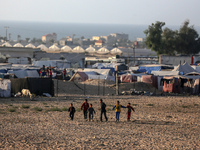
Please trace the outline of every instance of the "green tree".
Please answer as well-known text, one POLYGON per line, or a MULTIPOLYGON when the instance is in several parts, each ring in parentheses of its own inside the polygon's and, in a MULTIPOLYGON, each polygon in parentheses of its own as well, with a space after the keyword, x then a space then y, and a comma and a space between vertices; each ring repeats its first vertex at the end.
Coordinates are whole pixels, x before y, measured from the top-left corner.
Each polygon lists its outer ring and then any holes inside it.
POLYGON ((200 52, 200 40, 199 36, 197 32, 194 28, 193 26, 189 26, 189 20, 186 20, 183 24, 179 30, 177 39, 176 44, 176 50, 178 53, 187 55, 190 54, 196 54, 200 52))
POLYGON ((145 42, 148 48, 149 48, 157 53, 157 55, 162 54, 164 53, 163 49, 162 36, 163 31, 162 29, 165 24, 164 22, 160 22, 158 21, 154 24, 153 22, 152 25, 148 27, 148 29, 144 31, 144 32, 146 36, 146 42, 145 42))

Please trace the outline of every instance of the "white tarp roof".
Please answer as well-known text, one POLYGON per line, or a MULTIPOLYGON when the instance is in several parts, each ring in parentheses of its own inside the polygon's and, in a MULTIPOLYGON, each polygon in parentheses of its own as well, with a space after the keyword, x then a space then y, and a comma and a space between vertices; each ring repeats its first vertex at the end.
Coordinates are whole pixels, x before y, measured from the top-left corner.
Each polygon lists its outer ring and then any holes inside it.
POLYGON ((24 47, 35 48, 36 48, 35 45, 34 45, 31 43, 28 44, 24 47))
POLYGON ((92 72, 93 71, 98 73, 99 74, 107 76, 111 76, 112 75, 110 69, 94 69, 86 68, 82 71, 87 72, 92 72))
POLYGON ((35 61, 33 62, 33 66, 43 67, 41 66, 45 65, 47 67, 51 66, 51 67, 66 68, 70 68, 71 66, 69 61, 63 60, 64 61, 58 60, 48 60, 46 61, 35 61))
POLYGON ((78 46, 76 47, 72 50, 72 52, 79 53, 84 53, 85 51, 82 47, 78 46))
POLYGON ((187 74, 188 73, 192 72, 196 72, 196 70, 190 66, 186 61, 183 65, 180 65, 180 63, 177 67, 173 68, 175 69, 171 71, 179 71, 179 73, 187 74))
POLYGON ((42 50, 48 50, 48 48, 43 44, 41 44, 36 47, 39 48, 42 50))
POLYGON ((13 47, 25 47, 20 43, 15 43, 17 44, 13 45, 13 47))
POLYGON ((40 77, 38 72, 36 71, 38 70, 9 70, 8 73, 15 74, 16 77, 19 78, 31 77, 38 78, 40 77))
POLYGON ((92 68, 98 68, 99 69, 103 67, 108 68, 115 68, 116 66, 122 64, 120 63, 94 63, 96 64, 92 65, 92 68))
POLYGON ((96 51, 97 50, 93 47, 91 46, 87 48, 86 51, 87 52, 91 53, 95 53, 96 51))
POLYGON ((8 42, 6 42, 1 45, 7 47, 12 47, 12 45, 8 42))
POLYGON ((151 74, 153 74, 157 76, 174 76, 179 75, 179 71, 152 71, 151 74))
POLYGON ((53 44, 53 45, 49 47, 49 50, 55 51, 59 51, 60 49, 57 45, 53 44))
POLYGON ((104 47, 100 48, 97 52, 97 53, 102 54, 108 54, 110 51, 104 47))
POLYGON ((61 49, 61 51, 66 52, 71 52, 72 50, 72 48, 66 45, 67 46, 63 46, 61 49))
POLYGON ((110 52, 113 54, 121 54, 123 52, 121 50, 117 48, 113 48, 110 52))

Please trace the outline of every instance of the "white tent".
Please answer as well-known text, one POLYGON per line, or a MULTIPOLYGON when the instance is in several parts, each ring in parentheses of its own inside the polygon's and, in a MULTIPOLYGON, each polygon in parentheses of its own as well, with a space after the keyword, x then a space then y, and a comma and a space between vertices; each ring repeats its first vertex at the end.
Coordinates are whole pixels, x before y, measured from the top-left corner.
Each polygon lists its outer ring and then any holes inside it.
POLYGON ((17 44, 13 45, 13 47, 25 47, 20 43, 15 43, 17 44))
POLYGON ((78 46, 76 47, 72 50, 72 52, 77 53, 84 53, 85 51, 82 47, 78 46))
POLYGON ((62 60, 50 60, 46 61, 35 61, 33 62, 33 66, 43 67, 41 66, 45 65, 47 67, 51 66, 51 67, 66 68, 70 68, 71 67, 71 63, 68 61, 64 60, 60 61, 62 60))
POLYGON ((171 71, 179 71, 179 74, 186 74, 192 72, 196 72, 196 70, 190 66, 186 61, 183 65, 180 65, 180 63, 177 67, 173 68, 175 69, 171 71))
POLYGON ((62 52, 71 52, 72 50, 72 48, 66 45, 67 46, 63 46, 61 49, 62 52))
POLYGON ((91 46, 87 48, 86 51, 86 52, 91 53, 95 53, 96 51, 97 50, 93 47, 91 46))
POLYGON ((97 52, 99 54, 108 54, 110 51, 104 47, 100 48, 97 52))
POLYGON ((153 74, 157 76, 174 76, 179 75, 179 71, 152 71, 151 74, 153 74))
POLYGON ((122 53, 122 51, 121 50, 117 48, 113 48, 110 52, 112 54, 117 54, 121 55, 122 53))
POLYGON ((34 45, 31 43, 28 44, 24 47, 32 48, 36 48, 35 45, 34 45))
POLYGON ((43 44, 41 44, 36 47, 39 48, 42 50, 47 51, 49 49, 43 44))
POLYGON ((18 78, 22 78, 29 77, 39 78, 39 72, 38 74, 37 70, 24 70, 21 69, 17 70, 9 70, 8 73, 12 74, 16 74, 14 75, 18 78))
POLYGON ((48 48, 50 49, 48 50, 53 51, 59 51, 61 49, 56 45, 54 44, 48 48))
POLYGON ((12 47, 12 45, 8 42, 6 42, 1 45, 7 47, 12 47))

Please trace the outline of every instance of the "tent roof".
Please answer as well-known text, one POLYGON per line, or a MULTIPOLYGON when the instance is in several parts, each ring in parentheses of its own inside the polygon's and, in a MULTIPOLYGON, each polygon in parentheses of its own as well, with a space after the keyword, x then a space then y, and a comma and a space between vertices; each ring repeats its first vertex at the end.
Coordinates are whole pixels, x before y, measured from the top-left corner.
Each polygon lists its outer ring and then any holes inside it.
POLYGON ((196 70, 190 66, 186 61, 183 65, 180 65, 180 64, 175 68, 173 68, 175 69, 171 71, 179 71, 179 75, 182 71, 183 74, 186 74, 192 72, 196 72, 196 70))
POLYGON ((151 74, 153 74, 157 76, 174 76, 179 74, 179 71, 152 71, 151 74))
POLYGON ((86 51, 90 53, 95 52, 96 52, 96 49, 93 47, 91 46, 87 48, 86 51))
POLYGON ((113 48, 110 52, 114 54, 115 53, 122 53, 122 51, 121 50, 117 48, 113 48))
POLYGON ((48 48, 43 44, 41 44, 36 47, 39 48, 42 50, 48 50, 48 48))
POLYGON ((2 44, 2 46, 11 47, 13 46, 8 42, 6 42, 2 44))
POLYGON ((57 45, 53 44, 53 45, 49 47, 49 50, 59 51, 60 49, 57 45))
POLYGON ((28 44, 24 47, 35 48, 36 48, 35 45, 34 45, 31 43, 28 44))
POLYGON ((85 51, 82 47, 78 46, 74 48, 73 48, 72 52, 80 53, 84 53, 85 51))
POLYGON ((25 47, 20 43, 15 43, 17 44, 13 45, 13 47, 25 47))
POLYGON ((72 48, 66 45, 67 46, 63 46, 61 49, 61 51, 66 52, 71 52, 72 50, 72 48))

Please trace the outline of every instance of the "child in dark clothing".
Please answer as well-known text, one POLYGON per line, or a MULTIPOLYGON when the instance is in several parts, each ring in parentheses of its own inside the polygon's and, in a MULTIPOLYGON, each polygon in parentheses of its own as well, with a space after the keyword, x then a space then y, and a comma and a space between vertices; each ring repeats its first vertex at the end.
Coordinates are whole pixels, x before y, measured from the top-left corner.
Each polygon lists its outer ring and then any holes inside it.
POLYGON ((95 114, 95 110, 93 108, 91 103, 89 109, 88 107, 89 117, 89 121, 93 121, 93 114, 95 114))
POLYGON ((134 113, 135 112, 134 108, 129 104, 131 103, 128 103, 127 108, 127 121, 130 121, 131 111, 131 109, 134 113))
POLYGON ((75 108, 74 109, 72 102, 68 110, 70 112, 69 117, 70 115, 71 120, 73 120, 75 111, 76 111, 75 108))

